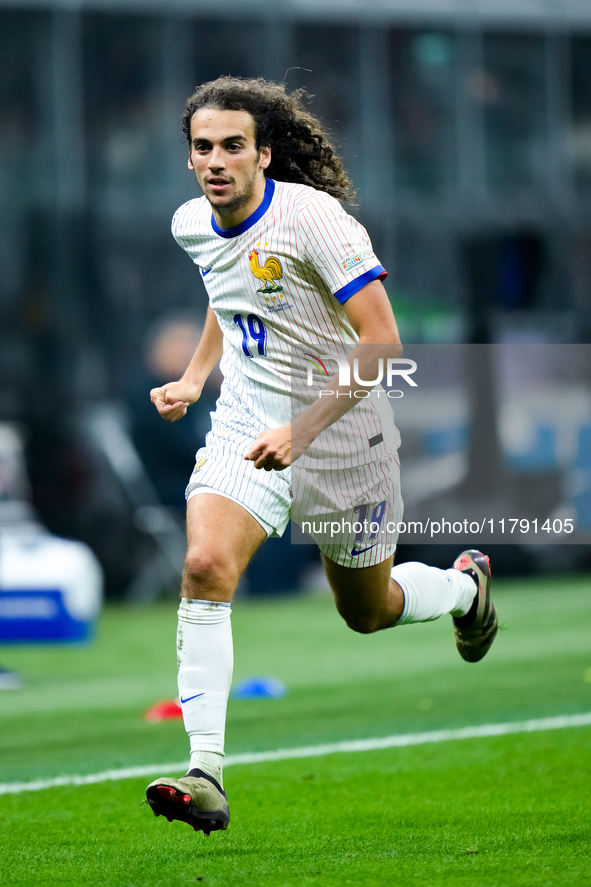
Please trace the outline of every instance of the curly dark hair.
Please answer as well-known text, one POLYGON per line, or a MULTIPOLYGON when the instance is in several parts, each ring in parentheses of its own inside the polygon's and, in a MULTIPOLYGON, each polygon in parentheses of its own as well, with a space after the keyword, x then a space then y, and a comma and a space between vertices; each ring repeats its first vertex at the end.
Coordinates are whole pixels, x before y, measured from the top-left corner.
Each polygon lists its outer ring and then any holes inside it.
POLYGON ((350 203, 355 203, 355 190, 320 121, 302 107, 302 102, 310 98, 304 89, 299 89, 288 94, 283 84, 271 82, 261 78, 251 79, 223 76, 215 80, 202 84, 187 101, 182 119, 182 129, 191 147, 190 125, 193 115, 202 108, 212 108, 222 110, 244 110, 252 115, 255 125, 256 148, 271 147, 271 162, 265 174, 275 180, 304 184, 326 192, 338 199, 350 203))

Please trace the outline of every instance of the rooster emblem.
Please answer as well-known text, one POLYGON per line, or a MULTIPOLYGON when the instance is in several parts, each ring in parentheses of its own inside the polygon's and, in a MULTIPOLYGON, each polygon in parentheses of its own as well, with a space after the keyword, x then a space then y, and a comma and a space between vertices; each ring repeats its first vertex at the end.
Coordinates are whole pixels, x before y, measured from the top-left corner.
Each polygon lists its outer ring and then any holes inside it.
POLYGON ((283 288, 275 282, 283 278, 282 266, 280 260, 274 256, 269 256, 261 267, 259 260, 259 250, 253 248, 249 255, 249 261, 250 269, 254 276, 263 282, 263 286, 256 291, 264 294, 271 293, 282 292, 283 288))

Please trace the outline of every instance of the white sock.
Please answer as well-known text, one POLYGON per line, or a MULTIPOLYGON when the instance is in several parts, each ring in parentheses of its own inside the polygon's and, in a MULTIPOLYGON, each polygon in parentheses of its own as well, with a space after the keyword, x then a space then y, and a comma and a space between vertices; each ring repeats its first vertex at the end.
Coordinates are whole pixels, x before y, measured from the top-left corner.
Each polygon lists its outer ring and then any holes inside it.
POLYGON ((391 572, 391 576, 398 584, 404 593, 405 603, 402 615, 395 625, 432 621, 447 613, 457 617, 463 616, 470 610, 477 591, 473 577, 455 569, 442 570, 416 562, 409 562, 394 567, 391 572))
POLYGON ((202 751, 193 751, 191 755, 189 768, 189 772, 193 770, 201 770, 214 778, 223 789, 222 764, 223 754, 219 753, 202 751))
POLYGON ((178 686, 185 728, 190 740, 191 758, 190 769, 198 768, 212 776, 222 785, 222 766, 227 702, 231 684, 233 667, 233 648, 230 616, 231 610, 230 604, 186 599, 182 597, 178 612, 177 649, 178 665, 178 686))

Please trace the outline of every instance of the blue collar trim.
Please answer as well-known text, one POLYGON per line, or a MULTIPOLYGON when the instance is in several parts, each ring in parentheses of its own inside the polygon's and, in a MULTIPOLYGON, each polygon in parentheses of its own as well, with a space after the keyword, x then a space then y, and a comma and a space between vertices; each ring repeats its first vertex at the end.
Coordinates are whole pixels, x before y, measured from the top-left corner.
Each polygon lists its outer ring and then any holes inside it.
POLYGON ((275 188, 275 182, 271 179, 266 180, 265 192, 263 200, 257 209, 248 217, 242 222, 235 226, 228 229, 223 229, 218 226, 212 214, 211 219, 212 229, 220 236, 226 238, 232 238, 240 235, 256 224, 262 217, 270 206, 273 196, 275 188))

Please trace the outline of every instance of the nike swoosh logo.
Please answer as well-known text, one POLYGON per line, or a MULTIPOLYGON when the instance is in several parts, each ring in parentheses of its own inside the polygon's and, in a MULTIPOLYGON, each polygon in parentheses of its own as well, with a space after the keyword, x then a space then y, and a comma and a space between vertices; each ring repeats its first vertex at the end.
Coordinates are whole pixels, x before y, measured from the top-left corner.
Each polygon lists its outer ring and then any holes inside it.
POLYGON ((358 556, 370 550, 378 544, 377 542, 370 546, 364 549, 358 550, 354 548, 353 549, 352 548, 350 553, 352 557, 358 556))
POLYGON ((180 698, 181 705, 182 704, 204 695, 204 691, 203 693, 196 694, 193 696, 185 698, 186 699, 180 698))

